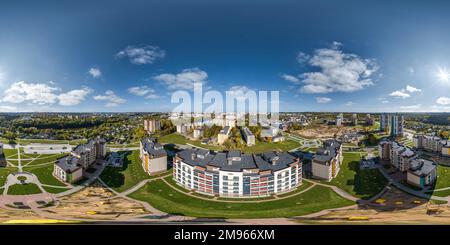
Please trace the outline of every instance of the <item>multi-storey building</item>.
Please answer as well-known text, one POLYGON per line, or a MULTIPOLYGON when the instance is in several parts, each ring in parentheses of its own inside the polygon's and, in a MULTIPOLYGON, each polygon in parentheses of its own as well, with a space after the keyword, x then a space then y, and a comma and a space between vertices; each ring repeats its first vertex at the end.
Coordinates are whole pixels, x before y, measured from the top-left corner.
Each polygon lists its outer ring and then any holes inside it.
POLYGON ((409 170, 408 168, 407 175, 407 183, 423 188, 423 187, 428 186, 434 183, 437 177, 437 168, 436 163, 423 159, 415 159, 415 160, 411 162, 411 166, 409 170))
POLYGON ((149 120, 144 120, 144 130, 148 132, 149 133, 153 133, 160 129, 161 128, 160 121, 156 119, 147 119, 149 120))
POLYGON ((248 146, 256 145, 255 144, 255 137, 253 133, 252 133, 248 127, 244 127, 241 129, 242 137, 248 146))
POLYGON ((356 126, 358 123, 358 117, 356 113, 352 114, 352 122, 353 126, 356 126))
POLYGON ((409 183, 422 188, 427 185, 431 184, 435 181, 436 177, 436 165, 434 162, 422 159, 417 155, 415 151, 398 143, 394 141, 382 141, 379 146, 381 159, 390 161, 390 164, 402 172, 407 172, 406 181, 409 183), (388 150, 390 150, 390 154, 386 154, 388 150))
POLYGON ((448 156, 450 155, 448 150, 450 147, 450 141, 441 138, 436 136, 430 135, 424 135, 418 134, 420 135, 415 135, 413 139, 414 147, 418 149, 421 149, 439 154, 441 154, 444 156, 448 156))
POLYGON ((3 147, 4 147, 2 142, 0 142, 0 167, 6 167, 7 164, 6 159, 4 155, 3 147))
POLYGON ((336 119, 336 126, 341 126, 343 124, 344 118, 342 113, 338 114, 338 115, 336 119))
POLYGON ((54 164, 53 175, 54 176, 58 179, 64 182, 71 183, 77 182, 79 180, 83 178, 83 172, 82 168, 78 163, 79 158, 73 157, 64 157, 59 159, 58 159, 56 163, 54 164))
POLYGON ((203 137, 203 133, 204 133, 203 129, 200 127, 196 127, 193 131, 193 138, 196 139, 201 139, 199 138, 203 137))
POLYGON ((228 139, 231 132, 231 127, 227 126, 225 126, 219 133, 217 137, 218 144, 222 144, 228 139))
POLYGON ((106 143, 103 139, 97 138, 89 140, 87 144, 82 144, 77 146, 72 150, 71 155, 72 156, 78 158, 78 164, 84 169, 86 169, 95 162, 96 159, 102 159, 105 157, 106 153, 106 143))
POLYGON ((391 141, 381 141, 379 145, 379 155, 381 160, 385 161, 389 161, 391 157, 391 153, 392 143, 391 141))
POLYGON ((389 132, 390 126, 390 115, 388 114, 381 114, 380 117, 380 131, 383 132, 389 132))
POLYGON ((66 156, 57 160, 54 165, 53 175, 60 180, 64 182, 74 182, 80 179, 83 175, 83 171, 87 169, 99 159, 103 159, 106 155, 106 141, 100 138, 96 138, 88 141, 88 143, 79 145, 74 148, 69 156, 66 156))
POLYGON ((302 165, 299 159, 287 153, 282 153, 270 152, 259 155, 244 154, 239 151, 220 152, 216 153, 200 149, 186 149, 176 154, 173 164, 173 178, 179 185, 203 194, 224 196, 231 197, 255 197, 266 196, 278 193, 287 192, 294 189, 302 183, 302 165))
POLYGON ((140 158, 142 162, 142 166, 144 170, 147 174, 152 174, 165 171, 167 170, 167 154, 162 145, 156 142, 156 140, 149 138, 144 138, 140 143, 140 158))
POLYGON ((342 145, 339 141, 335 140, 329 140, 325 141, 323 147, 319 148, 316 153, 312 159, 312 173, 313 177, 323 179, 330 181, 332 178, 336 177, 340 169, 341 164, 343 159, 342 152, 342 145))
POLYGON ((404 119, 403 115, 402 115, 394 114, 396 115, 391 115, 390 120, 390 136, 393 137, 403 137, 403 133, 404 119))

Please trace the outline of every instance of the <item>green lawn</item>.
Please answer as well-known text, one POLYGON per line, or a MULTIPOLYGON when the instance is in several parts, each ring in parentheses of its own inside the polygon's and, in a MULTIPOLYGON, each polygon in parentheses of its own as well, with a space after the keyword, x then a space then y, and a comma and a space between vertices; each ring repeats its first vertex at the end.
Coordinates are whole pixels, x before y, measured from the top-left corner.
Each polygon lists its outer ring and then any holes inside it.
POLYGON ((8 167, 3 167, 1 168, 0 169, 0 186, 3 186, 5 184, 7 176, 11 173, 17 171, 17 169, 16 168, 8 167))
POLYGON ((47 192, 55 194, 63 192, 68 190, 71 188, 60 188, 45 186, 42 187, 47 191, 47 192))
POLYGON ((38 165, 46 163, 53 163, 58 159, 68 154, 46 154, 44 155, 40 155, 37 159, 29 161, 26 162, 28 163, 22 163, 22 166, 29 163, 28 167, 29 166, 38 165))
POLYGON ((450 187, 450 167, 439 165, 438 164, 437 171, 437 178, 436 183, 434 188, 437 189, 448 187, 450 187))
POLYGON ((50 165, 40 166, 36 166, 26 167, 22 170, 30 172, 36 175, 41 183, 43 184, 59 186, 67 186, 52 175, 53 171, 53 164, 48 164, 50 165))
POLYGON ((125 157, 123 166, 122 168, 106 167, 100 176, 101 179, 110 187, 119 192, 122 192, 132 187, 137 184, 141 181, 145 179, 149 179, 151 177, 145 173, 142 167, 140 158, 139 157, 139 152, 140 151, 136 150, 131 152, 127 152, 125 157))
POLYGON ((13 158, 18 158, 16 157, 17 155, 17 149, 3 149, 3 153, 4 151, 5 158, 9 158, 9 157, 13 156, 13 158))
POLYGON ((147 184, 143 187, 129 196, 135 199, 147 202, 154 207, 166 213, 198 217, 233 218, 260 218, 297 216, 317 212, 324 209, 341 207, 354 204, 352 202, 344 199, 333 192, 330 188, 317 186, 306 192, 295 196, 284 199, 271 201, 265 201, 258 203, 252 203, 238 202, 234 203, 209 200, 204 200, 189 196, 173 189, 161 180, 156 180, 147 184))
POLYGON ((221 150, 225 149, 224 147, 216 145, 205 145, 201 144, 201 141, 198 141, 190 140, 185 137, 184 136, 177 133, 173 133, 171 134, 165 135, 158 138, 159 143, 168 144, 170 143, 175 144, 185 145, 189 143, 189 144, 203 148, 206 148, 212 150, 221 150))
POLYGON ((277 150, 282 151, 288 151, 301 146, 298 142, 292 140, 286 139, 285 141, 281 142, 270 142, 272 143, 258 141, 257 140, 256 145, 248 147, 241 149, 243 152, 248 153, 254 154, 277 150))
POLYGON ((350 194, 359 198, 364 199, 368 199, 373 196, 380 192, 386 185, 388 181, 384 177, 379 171, 378 169, 368 169, 360 170, 359 165, 360 157, 360 153, 343 153, 344 159, 337 177, 330 181, 330 184, 334 185, 344 190, 350 194))
MULTIPOLYGON (((257 141, 256 145, 240 149, 241 151, 252 154, 255 153, 259 153, 276 150, 286 151, 302 146, 298 142, 291 140, 284 140, 286 141, 273 143, 257 141)), ((199 141, 195 141, 189 140, 183 136, 174 132, 173 134, 166 135, 159 138, 158 141, 165 144, 169 143, 185 145, 189 143, 189 144, 203 148, 206 148, 212 150, 226 150, 226 148, 222 146, 212 145, 204 145, 199 141)))
POLYGON ((30 183, 26 184, 22 184, 24 185, 19 184, 15 184, 11 186, 9 186, 8 193, 6 194, 11 195, 25 195, 36 194, 41 193, 41 192, 39 188, 36 184, 30 183))

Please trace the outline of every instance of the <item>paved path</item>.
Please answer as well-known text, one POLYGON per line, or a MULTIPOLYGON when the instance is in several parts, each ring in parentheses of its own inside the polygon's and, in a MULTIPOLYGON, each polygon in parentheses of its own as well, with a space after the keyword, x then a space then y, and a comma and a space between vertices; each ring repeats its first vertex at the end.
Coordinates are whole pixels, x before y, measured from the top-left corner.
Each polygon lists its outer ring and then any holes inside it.
POLYGON ((342 197, 348 200, 356 202, 361 199, 355 197, 348 193, 336 186, 327 184, 321 183, 307 179, 303 179, 306 181, 314 184, 331 188, 332 190, 342 197))
POLYGON ((429 199, 443 201, 448 201, 449 199, 449 197, 442 197, 434 196, 423 193, 423 191, 417 191, 407 187, 398 182, 397 182, 381 167, 379 167, 380 172, 384 175, 385 178, 389 180, 392 184, 394 186, 403 191, 412 195, 426 199, 429 199))

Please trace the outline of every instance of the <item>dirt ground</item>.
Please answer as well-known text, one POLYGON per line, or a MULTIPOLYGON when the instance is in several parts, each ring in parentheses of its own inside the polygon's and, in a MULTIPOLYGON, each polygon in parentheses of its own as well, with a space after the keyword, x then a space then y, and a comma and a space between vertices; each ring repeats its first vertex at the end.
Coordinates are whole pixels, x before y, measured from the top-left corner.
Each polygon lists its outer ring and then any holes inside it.
POLYGON ((48 210, 53 213, 66 217, 89 219, 104 219, 109 220, 126 218, 132 216, 150 214, 140 203, 120 197, 112 198, 116 195, 98 183, 94 183, 94 184, 78 192, 60 199, 57 207, 48 210))
POLYGON ((298 223, 305 224, 450 224, 450 208, 445 204, 437 204, 428 200, 415 197, 402 192, 395 188, 393 188, 369 205, 361 206, 352 209, 346 210, 333 211, 327 214, 317 217, 312 218, 298 219, 298 223))
POLYGON ((318 139, 334 138, 335 135, 338 136, 349 133, 355 133, 359 131, 358 129, 350 127, 341 127, 329 125, 321 125, 319 126, 295 131, 294 133, 295 133, 305 138, 320 138, 318 139))
POLYGON ((16 219, 37 219, 41 217, 39 216, 32 211, 28 210, 19 210, 21 209, 14 210, 0 209, 0 222, 3 222, 16 219))

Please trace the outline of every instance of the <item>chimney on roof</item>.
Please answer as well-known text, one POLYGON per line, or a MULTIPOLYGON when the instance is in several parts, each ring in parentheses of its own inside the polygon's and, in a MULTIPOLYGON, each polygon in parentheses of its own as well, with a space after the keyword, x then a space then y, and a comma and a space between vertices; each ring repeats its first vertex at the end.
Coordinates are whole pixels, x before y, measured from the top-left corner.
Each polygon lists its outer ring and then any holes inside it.
POLYGON ((196 155, 197 154, 193 153, 191 155, 191 160, 195 160, 196 155))

